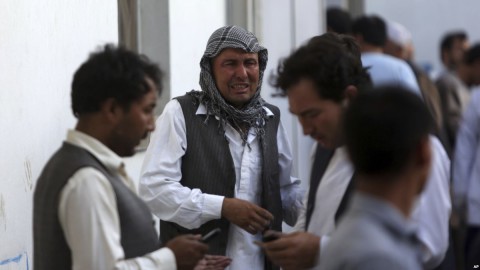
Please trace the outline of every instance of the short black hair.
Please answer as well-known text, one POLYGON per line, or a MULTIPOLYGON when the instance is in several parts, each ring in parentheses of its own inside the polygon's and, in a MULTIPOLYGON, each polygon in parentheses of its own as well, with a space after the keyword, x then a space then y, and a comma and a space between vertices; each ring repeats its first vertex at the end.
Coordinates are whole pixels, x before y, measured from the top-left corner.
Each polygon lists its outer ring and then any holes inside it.
POLYGON ((419 143, 424 138, 432 131, 433 122, 426 106, 418 96, 401 87, 385 86, 357 96, 346 111, 344 115, 343 127, 346 147, 356 171, 365 174, 399 173, 404 169, 419 143))
POLYGON ((465 41, 469 38, 468 37, 465 31, 460 30, 458 31, 454 31, 446 33, 441 40, 440 45, 440 54, 444 53, 443 52, 451 50, 455 41, 465 41))
POLYGON ((387 33, 386 24, 384 20, 380 17, 375 15, 368 16, 364 15, 354 20, 353 24, 352 29, 354 35, 361 35, 366 43, 370 44, 375 46, 382 47, 386 44, 387 38, 387 33))
POLYGON ((115 98, 126 110, 129 109, 131 103, 137 100, 147 93, 149 89, 146 78, 148 78, 153 81, 159 93, 161 92, 161 71, 158 66, 150 61, 147 57, 128 50, 122 47, 116 47, 108 43, 99 51, 92 53, 89 57, 87 61, 83 63, 75 73, 73 78, 71 96, 73 113, 77 117, 87 113, 91 113, 99 111, 102 103, 109 98, 115 98))
POLYGON ((352 20, 350 14, 346 11, 340 8, 336 7, 331 7, 327 9, 326 16, 327 28, 334 32, 335 32, 339 34, 351 34, 352 30, 352 20))
POLYGON ((371 87, 371 80, 366 70, 362 65, 359 48, 353 37, 331 33, 325 33, 325 34, 311 38, 307 43, 299 48, 286 58, 282 59, 277 69, 277 75, 273 77, 272 84, 285 94, 290 87, 296 84, 302 79, 308 79, 312 80, 320 97, 324 99, 328 99, 338 102, 344 99, 344 91, 348 85, 356 86, 359 91, 363 91, 371 87))
POLYGON ((475 44, 466 51, 464 56, 465 62, 467 65, 471 65, 477 61, 480 60, 480 44, 475 44))

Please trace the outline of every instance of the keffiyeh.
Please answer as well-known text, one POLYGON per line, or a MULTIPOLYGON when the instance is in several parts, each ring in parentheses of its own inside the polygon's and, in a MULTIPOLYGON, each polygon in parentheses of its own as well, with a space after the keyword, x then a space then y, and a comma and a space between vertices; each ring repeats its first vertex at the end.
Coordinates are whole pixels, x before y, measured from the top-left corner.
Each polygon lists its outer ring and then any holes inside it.
POLYGON ((215 31, 209 38, 206 49, 200 63, 201 70, 200 75, 200 85, 203 91, 192 91, 188 93, 196 98, 207 107, 207 117, 205 121, 209 119, 208 115, 212 114, 219 118, 219 131, 224 133, 226 124, 229 123, 240 132, 243 142, 246 143, 248 132, 240 128, 246 125, 254 130, 258 136, 263 137, 265 132, 264 127, 267 116, 263 106, 265 102, 260 95, 263 75, 268 59, 268 54, 267 49, 259 45, 257 38, 251 33, 240 27, 236 26, 225 26, 215 31), (243 108, 239 109, 227 103, 220 93, 216 85, 211 66, 211 60, 219 54, 222 50, 228 48, 238 48, 250 53, 258 53, 259 65, 259 79, 257 91, 249 102, 243 108))

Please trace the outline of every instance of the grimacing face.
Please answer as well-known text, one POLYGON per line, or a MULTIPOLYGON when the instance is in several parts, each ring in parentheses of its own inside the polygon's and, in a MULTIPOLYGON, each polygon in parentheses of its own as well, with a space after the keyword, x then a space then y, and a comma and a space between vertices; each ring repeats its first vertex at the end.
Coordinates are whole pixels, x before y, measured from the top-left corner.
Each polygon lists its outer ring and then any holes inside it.
POLYGON ((341 118, 343 111, 342 105, 329 99, 322 99, 319 95, 312 80, 310 79, 303 78, 298 82, 287 89, 287 94, 290 110, 291 113, 297 116, 302 127, 304 135, 310 136, 314 139, 321 145, 326 148, 332 149, 338 146, 339 142, 340 134, 341 118))
POLYGON ((220 52, 212 61, 212 68, 217 88, 224 99, 234 107, 241 108, 255 95, 259 84, 259 62, 257 53, 248 53, 241 49, 227 48, 220 52))

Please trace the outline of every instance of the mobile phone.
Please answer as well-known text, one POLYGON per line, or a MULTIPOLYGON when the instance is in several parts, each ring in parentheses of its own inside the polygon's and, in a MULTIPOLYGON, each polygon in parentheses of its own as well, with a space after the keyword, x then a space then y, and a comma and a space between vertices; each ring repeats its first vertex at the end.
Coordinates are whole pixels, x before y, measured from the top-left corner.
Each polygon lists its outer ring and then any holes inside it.
POLYGON ((262 241, 264 242, 268 242, 273 241, 278 239, 280 237, 276 234, 267 234, 269 235, 265 235, 262 237, 262 241))
POLYGON ((216 236, 220 234, 221 230, 220 228, 216 228, 212 230, 208 233, 203 236, 201 240, 203 243, 207 243, 216 236))
POLYGON ((280 233, 278 232, 272 231, 267 232, 269 233, 264 233, 262 237, 262 242, 270 242, 279 238, 280 238, 280 233))

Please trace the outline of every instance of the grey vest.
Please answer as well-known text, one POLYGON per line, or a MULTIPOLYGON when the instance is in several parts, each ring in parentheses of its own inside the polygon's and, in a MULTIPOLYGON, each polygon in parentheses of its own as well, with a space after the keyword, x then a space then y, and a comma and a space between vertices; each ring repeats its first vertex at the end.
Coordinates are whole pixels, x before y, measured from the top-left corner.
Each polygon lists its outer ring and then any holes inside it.
POLYGON ((53 155, 43 170, 37 182, 34 194, 33 229, 34 235, 34 270, 72 269, 71 251, 67 243, 58 218, 59 197, 62 190, 71 176, 78 170, 84 167, 92 167, 103 173, 111 184, 115 193, 120 222, 121 236, 121 244, 124 250, 126 259, 142 256, 158 249, 160 245, 153 224, 152 216, 146 204, 133 193, 120 179, 113 175, 92 155, 88 151, 65 142, 60 149, 53 155))
MULTIPOLYGON (((204 124, 206 115, 196 115, 196 111, 199 105, 198 101, 190 95, 186 95, 177 98, 181 106, 185 119, 187 139, 187 147, 186 152, 182 159, 182 174, 181 185, 191 188, 198 188, 204 193, 220 195, 231 198, 234 196, 234 190, 236 179, 233 161, 227 141, 223 133, 218 130, 218 122, 213 116, 204 124)), ((262 155, 262 199, 261 206, 271 212, 275 218, 271 228, 280 231, 283 218, 282 213, 282 204, 280 196, 277 133, 280 117, 280 113, 277 107, 270 105, 265 105, 276 115, 267 121, 264 139, 261 143, 262 155)), ((222 230, 220 236, 213 239, 209 244, 209 254, 225 255, 229 228, 229 220, 222 219, 212 220, 204 224, 198 229, 190 230, 172 222, 160 221, 160 235, 163 243, 180 234, 191 233, 204 235, 213 229, 218 227, 222 230)))

